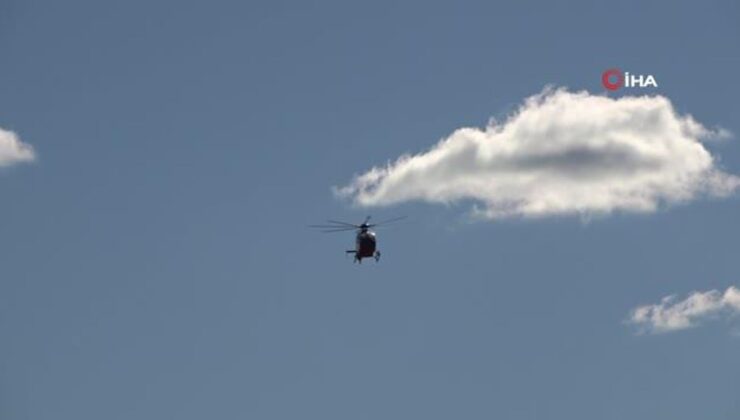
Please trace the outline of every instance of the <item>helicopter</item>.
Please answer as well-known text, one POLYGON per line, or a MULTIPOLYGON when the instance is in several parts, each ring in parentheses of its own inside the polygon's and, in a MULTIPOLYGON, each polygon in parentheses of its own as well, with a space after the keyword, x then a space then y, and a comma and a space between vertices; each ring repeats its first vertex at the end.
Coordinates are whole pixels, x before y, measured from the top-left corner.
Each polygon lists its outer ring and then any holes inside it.
POLYGON ((344 232, 353 230, 357 230, 355 249, 346 251, 347 254, 354 254, 354 263, 361 263, 363 258, 374 258, 377 263, 379 261, 381 254, 377 247, 377 241, 376 234, 370 229, 379 226, 395 222, 406 218, 406 216, 402 216, 376 223, 369 223, 371 216, 367 216, 363 223, 359 224, 354 224, 346 222, 331 220, 326 221, 329 224, 319 225, 309 225, 310 227, 322 229, 321 232, 326 233, 344 232))

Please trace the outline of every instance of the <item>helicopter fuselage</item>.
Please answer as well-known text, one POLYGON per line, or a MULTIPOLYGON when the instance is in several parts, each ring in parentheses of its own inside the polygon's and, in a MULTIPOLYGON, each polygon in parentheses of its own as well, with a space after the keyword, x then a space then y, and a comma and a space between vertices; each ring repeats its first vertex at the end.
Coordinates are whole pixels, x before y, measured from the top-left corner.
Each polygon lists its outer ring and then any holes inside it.
POLYGON ((367 230, 363 230, 357 233, 356 242, 355 255, 357 259, 366 258, 375 256, 376 248, 376 237, 374 232, 367 230))
POLYGON ((377 242, 375 234, 363 225, 356 236, 356 241, 355 250, 350 250, 346 252, 354 254, 354 262, 361 263, 363 258, 369 258, 371 257, 378 261, 380 257, 380 252, 376 249, 377 242))

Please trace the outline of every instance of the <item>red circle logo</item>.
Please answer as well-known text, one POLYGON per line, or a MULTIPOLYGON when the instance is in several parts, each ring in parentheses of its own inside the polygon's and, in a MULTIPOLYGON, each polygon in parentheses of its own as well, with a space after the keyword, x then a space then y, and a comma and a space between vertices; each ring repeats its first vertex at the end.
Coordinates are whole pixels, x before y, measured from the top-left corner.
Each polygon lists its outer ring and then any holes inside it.
POLYGON ((607 70, 603 72, 602 77, 602 83, 605 88, 609 90, 614 91, 622 87, 623 83, 623 76, 622 71, 616 68, 612 68, 607 70), (610 80, 615 77, 616 79, 615 83, 610 80))

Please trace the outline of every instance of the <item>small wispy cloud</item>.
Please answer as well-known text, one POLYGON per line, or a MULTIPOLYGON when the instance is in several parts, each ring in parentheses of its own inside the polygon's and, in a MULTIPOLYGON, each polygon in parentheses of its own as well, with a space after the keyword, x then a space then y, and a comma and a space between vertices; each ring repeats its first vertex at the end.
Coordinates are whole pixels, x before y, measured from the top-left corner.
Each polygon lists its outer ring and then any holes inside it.
POLYGON ((703 141, 731 136, 726 129, 707 129, 690 116, 678 114, 667 97, 649 96, 611 98, 586 92, 571 92, 565 89, 546 89, 541 93, 526 99, 518 111, 501 123, 493 122, 484 128, 460 128, 425 152, 402 156, 388 165, 375 167, 357 176, 346 186, 335 188, 337 195, 349 198, 359 206, 384 206, 415 200, 437 203, 449 203, 468 200, 483 204, 475 207, 479 216, 491 219, 511 217, 542 217, 573 214, 587 217, 619 211, 651 213, 661 206, 690 201, 703 196, 727 196, 740 188, 740 177, 722 171, 703 141))
POLYGON ((740 289, 731 286, 723 292, 718 290, 696 291, 683 300, 677 300, 675 295, 664 297, 659 304, 646 305, 638 307, 631 312, 628 322, 637 326, 640 332, 653 333, 667 332, 685 329, 699 325, 703 320, 725 316, 732 316, 740 314, 740 289))
POLYGON ((0 128, 0 167, 10 166, 18 163, 34 161, 36 156, 33 147, 26 143, 22 142, 16 133, 0 128))

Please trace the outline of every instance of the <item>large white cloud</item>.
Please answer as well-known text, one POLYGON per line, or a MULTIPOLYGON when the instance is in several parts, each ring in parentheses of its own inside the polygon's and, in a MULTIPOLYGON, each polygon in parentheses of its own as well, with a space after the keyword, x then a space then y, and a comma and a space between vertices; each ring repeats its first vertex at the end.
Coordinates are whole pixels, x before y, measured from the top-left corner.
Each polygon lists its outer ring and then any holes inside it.
POLYGON ((668 98, 658 96, 622 97, 618 99, 562 89, 548 89, 527 99, 517 112, 502 123, 493 122, 484 128, 460 128, 422 154, 403 156, 383 167, 376 167, 354 178, 349 185, 334 189, 338 195, 348 197, 361 206, 383 206, 414 200, 441 203, 470 200, 482 203, 484 208, 477 211, 483 216, 494 219, 513 216, 536 217, 573 214, 588 216, 616 211, 651 212, 663 205, 688 201, 702 195, 725 196, 740 187, 740 178, 717 169, 716 160, 700 141, 719 134, 704 127, 688 115, 678 115, 668 98))
POLYGON ((7 166, 22 162, 29 162, 35 160, 35 153, 32 147, 28 144, 22 142, 14 132, 5 130, 0 127, 0 167, 7 166))
POLYGON ((712 290, 704 292, 693 292, 685 300, 677 301, 675 296, 669 296, 662 299, 660 303, 656 304, 641 306, 633 310, 628 321, 638 326, 642 331, 655 333, 679 330, 689 328, 698 324, 701 320, 722 315, 732 316, 740 313, 740 289, 732 286, 725 291, 712 290))

